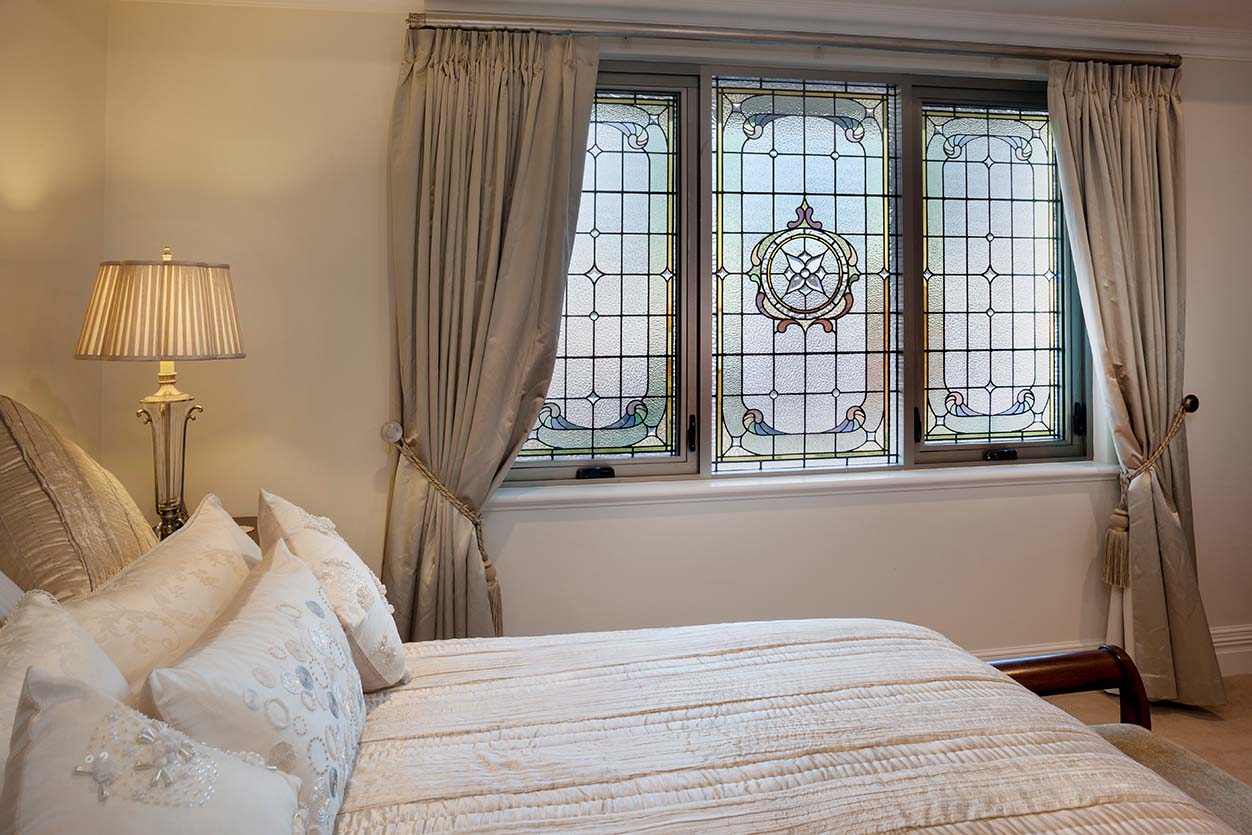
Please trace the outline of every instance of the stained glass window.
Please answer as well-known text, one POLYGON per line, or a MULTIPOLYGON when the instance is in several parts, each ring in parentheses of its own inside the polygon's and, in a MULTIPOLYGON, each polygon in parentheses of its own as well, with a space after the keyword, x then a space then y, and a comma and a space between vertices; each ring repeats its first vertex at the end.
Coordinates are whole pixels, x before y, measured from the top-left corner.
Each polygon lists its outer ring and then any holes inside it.
POLYGON ((899 461, 899 350, 898 123, 897 92, 891 85, 730 78, 713 81, 713 270, 715 362, 713 467, 720 471, 891 464, 899 461))
POLYGON ((923 106, 924 179, 923 188, 924 283, 923 393, 925 420, 924 440, 929 443, 988 442, 1058 439, 1063 431, 1062 289, 1058 276, 1059 206, 1047 113, 1029 109, 923 106))
POLYGON ((580 212, 571 259, 556 362, 546 401, 521 453, 522 460, 674 455, 678 435, 675 416, 678 382, 676 306, 680 276, 678 216, 678 94, 598 91, 593 105, 580 212))

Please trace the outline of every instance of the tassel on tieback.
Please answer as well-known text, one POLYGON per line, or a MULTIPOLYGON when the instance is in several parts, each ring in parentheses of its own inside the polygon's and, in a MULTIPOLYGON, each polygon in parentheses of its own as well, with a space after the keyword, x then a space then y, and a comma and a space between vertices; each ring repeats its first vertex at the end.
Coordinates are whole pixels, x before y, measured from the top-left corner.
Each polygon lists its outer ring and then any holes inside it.
POLYGON ((1111 515, 1104 541, 1104 581, 1111 586, 1118 588, 1128 588, 1130 584, 1129 545, 1129 517, 1125 507, 1119 506, 1111 515))
POLYGON ((1172 441, 1182 428, 1186 415, 1198 411, 1199 401, 1195 395, 1186 395, 1179 404, 1164 437, 1141 464, 1132 471, 1124 473, 1121 481, 1122 493, 1121 504, 1113 511, 1104 540, 1104 580, 1109 585, 1118 588, 1130 588, 1129 535, 1129 517, 1126 504, 1129 486, 1136 478, 1152 469, 1164 454, 1172 441))
POLYGON ((485 574, 489 603, 495 636, 503 636, 502 596, 495 569, 489 558, 485 541, 482 516, 472 504, 449 489, 422 460, 415 450, 403 436, 403 430, 399 423, 393 421, 384 424, 379 432, 384 441, 397 447, 400 452, 419 472, 436 492, 451 504, 472 525, 485 574))

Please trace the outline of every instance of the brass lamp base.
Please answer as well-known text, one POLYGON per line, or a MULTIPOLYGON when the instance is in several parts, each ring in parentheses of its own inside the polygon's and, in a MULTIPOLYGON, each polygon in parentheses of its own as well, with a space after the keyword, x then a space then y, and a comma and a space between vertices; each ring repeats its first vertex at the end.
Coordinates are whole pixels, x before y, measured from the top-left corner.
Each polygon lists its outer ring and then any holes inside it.
POLYGON ((162 540, 181 527, 188 517, 183 497, 186 425, 204 409, 194 402, 194 397, 179 390, 176 385, 176 374, 173 361, 161 361, 158 377, 159 387, 154 393, 141 400, 137 416, 151 427, 154 459, 154 477, 156 508, 160 520, 154 530, 162 540))

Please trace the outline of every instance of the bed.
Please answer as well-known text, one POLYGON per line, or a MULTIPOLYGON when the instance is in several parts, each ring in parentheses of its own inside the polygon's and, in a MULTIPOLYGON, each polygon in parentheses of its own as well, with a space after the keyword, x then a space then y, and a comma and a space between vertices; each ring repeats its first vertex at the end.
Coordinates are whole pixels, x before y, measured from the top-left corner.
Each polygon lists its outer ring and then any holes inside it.
MULTIPOLYGON (((140 512, 110 476, 93 479, 68 465, 34 471, 41 461, 92 463, 25 408, 0 396, 0 458, 9 489, 0 490, 0 528, 24 534, 0 540, 0 568, 29 587, 0 639, 0 740, 14 740, 0 803, 13 805, 0 830, 136 832, 135 820, 161 819, 143 831, 273 835, 255 808, 277 815, 301 834, 509 833, 516 835, 859 833, 1213 835, 1232 831, 1202 805, 1037 695, 1083 686, 1121 688, 1124 722, 1149 723, 1146 699, 1130 659, 1112 650, 1050 660, 987 665, 927 628, 879 620, 808 620, 537 637, 458 640, 402 645, 378 582, 330 522, 263 490, 258 500, 259 548, 210 494, 181 531, 146 550, 140 512), (186 736, 182 760, 216 748, 221 769, 255 773, 197 804, 157 803, 119 791, 103 806, 84 775, 105 786, 131 771, 94 767, 98 729, 90 711, 70 711, 44 725, 31 692, 62 693, 74 688, 116 724, 134 702, 149 710, 132 720, 164 719, 186 736), (40 683, 49 657, 65 680, 40 683), (40 427, 18 449, 15 425, 40 427), (113 542, 115 550, 77 547, 80 542, 113 542), (252 763, 221 752, 250 751, 252 763)), ((112 736, 113 764, 134 756, 141 736, 112 736)), ((1143 737, 1110 737, 1127 751, 1147 746, 1143 737)))
POLYGON ((1090 729, 936 633, 913 625, 873 620, 806 620, 522 638, 458 640, 406 645, 410 681, 367 698, 367 716, 361 746, 337 822, 339 835, 422 833, 769 833, 1040 833, 1228 833, 1232 831, 1188 796, 1118 752, 1090 729))

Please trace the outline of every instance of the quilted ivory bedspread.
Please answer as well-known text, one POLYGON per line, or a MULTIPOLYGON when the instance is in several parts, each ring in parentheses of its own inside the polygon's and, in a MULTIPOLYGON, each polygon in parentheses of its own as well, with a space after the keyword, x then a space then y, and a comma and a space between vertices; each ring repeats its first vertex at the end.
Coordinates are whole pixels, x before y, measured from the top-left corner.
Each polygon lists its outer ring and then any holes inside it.
POLYGON ((336 829, 340 835, 372 833, 714 833, 942 833, 946 835, 1057 833, 1092 835, 1232 832, 1188 797, 1121 754, 1077 722, 932 631, 911 625, 875 620, 809 620, 523 638, 461 640, 406 645, 412 682, 371 696, 364 736, 336 829))

